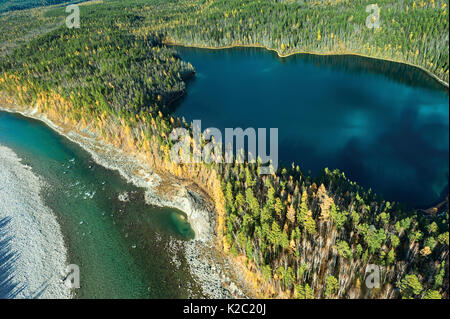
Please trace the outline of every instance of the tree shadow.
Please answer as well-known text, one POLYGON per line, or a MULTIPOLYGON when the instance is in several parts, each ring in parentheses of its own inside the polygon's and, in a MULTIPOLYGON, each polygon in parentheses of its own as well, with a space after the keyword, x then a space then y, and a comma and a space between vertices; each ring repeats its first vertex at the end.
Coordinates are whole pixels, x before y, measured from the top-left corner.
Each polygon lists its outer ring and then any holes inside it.
POLYGON ((15 298, 24 290, 26 286, 22 284, 17 283, 14 279, 15 265, 18 259, 19 254, 12 249, 11 244, 13 237, 8 235, 9 228, 8 226, 11 220, 11 217, 0 218, 0 299, 8 299, 15 298))

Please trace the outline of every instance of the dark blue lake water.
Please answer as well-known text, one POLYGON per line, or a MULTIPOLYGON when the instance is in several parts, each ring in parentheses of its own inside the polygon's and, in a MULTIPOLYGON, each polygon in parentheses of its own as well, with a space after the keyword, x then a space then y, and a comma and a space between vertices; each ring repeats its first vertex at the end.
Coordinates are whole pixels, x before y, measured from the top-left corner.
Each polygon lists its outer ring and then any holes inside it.
POLYGON ((340 169, 352 180, 367 188, 371 188, 386 199, 403 202, 415 206, 427 205, 438 201, 444 193, 448 193, 449 159, 449 91, 422 71, 404 65, 352 56, 325 57, 306 55, 298 55, 283 59, 278 58, 275 53, 260 49, 241 48, 222 50, 210 50, 176 47, 182 58, 192 63, 197 72, 196 78, 189 83, 187 96, 176 105, 175 114, 189 121, 196 119, 202 120, 202 128, 217 127, 224 132, 224 128, 279 128, 279 157, 283 165, 297 164, 306 172, 317 174, 326 167, 340 169))

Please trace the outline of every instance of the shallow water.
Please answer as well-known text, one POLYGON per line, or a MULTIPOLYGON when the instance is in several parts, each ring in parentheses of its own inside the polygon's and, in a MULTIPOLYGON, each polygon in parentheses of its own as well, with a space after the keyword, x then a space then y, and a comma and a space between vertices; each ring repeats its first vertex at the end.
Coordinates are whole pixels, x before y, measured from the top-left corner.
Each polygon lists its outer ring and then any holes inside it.
POLYGON ((57 215, 69 252, 68 263, 80 266, 81 287, 77 292, 78 298, 182 298, 198 292, 198 288, 190 276, 182 251, 168 248, 171 241, 191 239, 194 235, 182 212, 175 209, 151 207, 144 203, 144 190, 127 183, 117 172, 106 169, 94 163, 90 155, 74 143, 57 134, 41 122, 13 114, 0 111, 0 143, 10 148, 23 159, 23 163, 32 167, 33 172, 42 177, 46 184, 42 196, 47 205, 57 215), (130 200, 126 202, 118 201, 118 195, 125 192, 129 194, 130 200), (174 256, 180 263, 178 268, 172 261, 174 256))
POLYGON ((300 166, 304 172, 318 174, 325 168, 340 169, 352 180, 367 188, 371 188, 388 200, 400 201, 413 206, 427 205, 439 200, 442 194, 448 193, 449 151, 449 99, 448 90, 422 71, 405 65, 352 56, 326 56, 296 55, 281 60, 275 53, 262 49, 239 48, 222 50, 211 50, 176 47, 182 58, 192 63, 197 72, 196 78, 189 83, 187 96, 176 105, 175 114, 188 120, 202 119, 202 129, 217 127, 224 133, 224 128, 279 128, 279 158, 283 165, 290 165, 293 161, 300 166))

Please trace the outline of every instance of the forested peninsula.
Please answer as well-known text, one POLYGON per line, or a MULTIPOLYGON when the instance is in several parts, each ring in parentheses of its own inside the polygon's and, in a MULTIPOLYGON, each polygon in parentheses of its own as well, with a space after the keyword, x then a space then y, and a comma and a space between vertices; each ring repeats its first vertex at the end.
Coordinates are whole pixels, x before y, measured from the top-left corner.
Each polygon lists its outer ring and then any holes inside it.
POLYGON ((81 5, 81 29, 69 29, 64 26, 65 13, 63 7, 48 7, 9 13, 1 17, 0 102, 4 106, 22 105, 38 111, 59 125, 78 131, 90 131, 106 142, 133 154, 139 154, 152 170, 168 172, 179 179, 192 181, 208 194, 217 212, 217 248, 245 266, 247 279, 256 297, 321 298, 448 298, 448 204, 426 211, 407 208, 400 203, 391 203, 348 180, 343 172, 325 169, 320 176, 308 176, 296 164, 281 168, 273 175, 258 175, 260 164, 176 164, 168 157, 173 143, 167 136, 176 127, 192 128, 183 119, 172 117, 169 105, 186 92, 186 80, 195 75, 193 66, 179 57, 167 43, 201 46, 261 45, 285 54, 300 51, 316 53, 354 53, 416 65, 426 70, 444 82, 448 82, 448 1, 378 1, 383 22, 378 30, 367 29, 365 25, 367 1, 328 1, 198 0, 162 1, 93 1, 81 5), (377 289, 365 289, 366 271, 369 264, 379 266, 383 280, 377 289), (18 28, 13 17, 24 19, 23 28, 18 28))

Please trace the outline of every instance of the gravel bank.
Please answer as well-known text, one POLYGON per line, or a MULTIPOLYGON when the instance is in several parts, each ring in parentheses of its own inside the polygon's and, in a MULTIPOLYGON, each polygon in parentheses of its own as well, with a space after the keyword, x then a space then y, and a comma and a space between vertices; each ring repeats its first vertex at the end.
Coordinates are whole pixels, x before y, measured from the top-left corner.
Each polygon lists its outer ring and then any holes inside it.
POLYGON ((9 272, 8 283, 3 282, 0 286, 0 297, 25 298, 71 298, 71 290, 65 286, 64 282, 67 254, 62 234, 58 223, 52 211, 45 206, 40 196, 42 181, 33 173, 29 167, 25 166, 14 152, 8 148, 0 145, 0 220, 7 221, 1 229, 0 240, 7 244, 3 251, 12 253, 14 257, 7 260, 8 256, 0 256, 4 260, 0 264, 0 272, 9 272))

